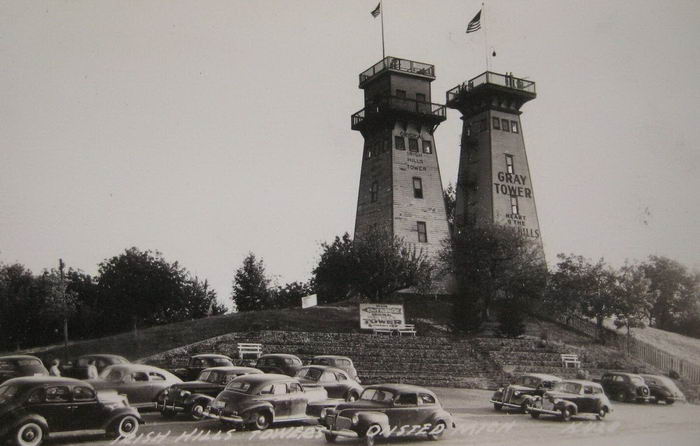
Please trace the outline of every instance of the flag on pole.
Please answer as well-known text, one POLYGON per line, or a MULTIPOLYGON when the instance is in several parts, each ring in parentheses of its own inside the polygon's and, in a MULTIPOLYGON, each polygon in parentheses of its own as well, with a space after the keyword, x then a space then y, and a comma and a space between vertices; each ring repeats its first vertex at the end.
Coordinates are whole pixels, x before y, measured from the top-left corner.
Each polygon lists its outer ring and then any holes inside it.
POLYGON ((375 18, 380 15, 381 11, 381 1, 373 11, 371 11, 371 15, 375 18))
POLYGON ((467 33, 475 32, 481 29, 481 25, 480 21, 481 17, 481 10, 480 10, 469 23, 466 32, 467 33))

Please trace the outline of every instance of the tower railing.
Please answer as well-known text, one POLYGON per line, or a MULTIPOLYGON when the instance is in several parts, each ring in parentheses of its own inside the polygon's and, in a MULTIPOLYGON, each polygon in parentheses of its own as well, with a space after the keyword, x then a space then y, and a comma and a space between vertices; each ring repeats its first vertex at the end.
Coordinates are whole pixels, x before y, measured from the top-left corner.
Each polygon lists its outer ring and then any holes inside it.
POLYGON ((388 56, 383 59, 359 75, 359 83, 361 85, 368 80, 384 71, 390 70, 420 75, 433 79, 435 78, 435 72, 434 65, 388 56))
POLYGON ((386 96, 381 98, 376 102, 353 114, 351 118, 353 129, 367 118, 374 114, 377 114, 388 111, 401 111, 445 119, 446 115, 446 109, 445 105, 394 96, 386 96))
POLYGON ((490 84, 510 89, 523 91, 527 93, 536 94, 535 82, 521 78, 487 71, 451 89, 447 93, 447 102, 450 102, 463 92, 468 92, 482 85, 490 84))

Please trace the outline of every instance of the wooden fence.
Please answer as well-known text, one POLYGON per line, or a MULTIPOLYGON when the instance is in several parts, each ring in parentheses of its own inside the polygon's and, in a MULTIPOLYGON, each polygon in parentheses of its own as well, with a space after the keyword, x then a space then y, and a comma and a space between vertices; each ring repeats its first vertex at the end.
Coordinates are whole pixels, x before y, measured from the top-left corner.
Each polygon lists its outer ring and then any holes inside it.
MULTIPOLYGON (((670 354, 646 342, 640 340, 633 337, 628 339, 626 335, 621 334, 609 328, 605 327, 602 335, 607 345, 613 346, 618 349, 667 373, 672 370, 679 374, 681 377, 693 383, 700 383, 700 365, 670 354)), ((564 324, 578 331, 593 337, 595 337, 597 328, 595 323, 587 319, 577 316, 575 316, 566 321, 560 318, 557 322, 564 324)))

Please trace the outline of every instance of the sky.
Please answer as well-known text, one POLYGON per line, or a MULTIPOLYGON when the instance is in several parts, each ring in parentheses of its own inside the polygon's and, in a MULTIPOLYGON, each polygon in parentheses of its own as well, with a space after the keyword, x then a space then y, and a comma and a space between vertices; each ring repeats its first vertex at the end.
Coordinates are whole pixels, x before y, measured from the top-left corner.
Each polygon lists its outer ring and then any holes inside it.
MULTIPOLYGON (((60 257, 70 266, 95 275, 100 262, 131 247, 156 250, 214 286, 222 303, 229 299, 233 274, 250 251, 263 258, 269 275, 279 283, 308 279, 320 255, 320 243, 353 230, 363 143, 361 135, 350 130, 350 115, 364 107, 357 75, 382 58, 380 20, 370 15, 378 0, 140 1, 1 1, 0 6, 0 263, 20 262, 36 272, 56 266, 60 257)), ((383 0, 386 54, 436 65, 432 100, 443 103, 445 91, 486 70, 485 50, 497 52, 489 61, 490 70, 535 80, 539 97, 523 106, 522 125, 547 261, 553 265, 557 253, 575 253, 617 265, 653 254, 671 257, 692 268, 700 268, 700 199, 700 150, 700 5, 697 1, 488 0, 480 32, 465 34, 466 25, 481 7, 481 0, 383 0)), ((461 124, 458 111, 448 110, 448 118, 434 133, 444 186, 456 182, 461 124)))

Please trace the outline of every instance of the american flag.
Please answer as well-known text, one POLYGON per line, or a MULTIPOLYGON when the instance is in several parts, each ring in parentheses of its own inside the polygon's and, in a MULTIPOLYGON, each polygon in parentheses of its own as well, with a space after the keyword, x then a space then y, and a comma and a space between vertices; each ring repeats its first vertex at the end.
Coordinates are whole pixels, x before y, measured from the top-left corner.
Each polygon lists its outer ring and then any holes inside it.
POLYGON ((480 10, 469 23, 466 32, 467 33, 475 32, 481 29, 480 19, 481 17, 481 10, 480 10))
POLYGON ((381 1, 373 11, 371 11, 371 15, 376 18, 381 12, 381 1))

